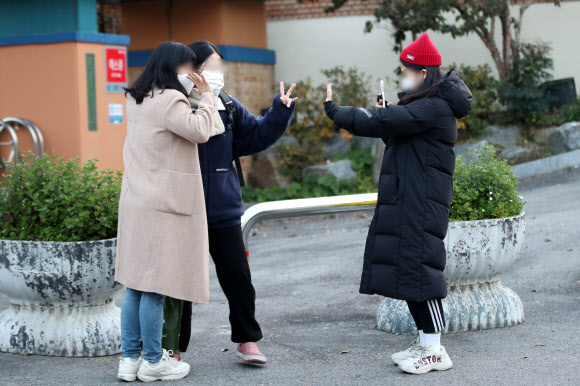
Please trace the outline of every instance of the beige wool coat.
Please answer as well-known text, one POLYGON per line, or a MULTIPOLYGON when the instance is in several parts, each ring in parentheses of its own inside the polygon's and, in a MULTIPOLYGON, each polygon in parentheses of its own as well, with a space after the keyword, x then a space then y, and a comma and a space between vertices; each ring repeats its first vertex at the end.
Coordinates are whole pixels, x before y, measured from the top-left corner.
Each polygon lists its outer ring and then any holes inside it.
POLYGON ((217 109, 216 100, 212 93, 203 93, 197 111, 192 113, 189 101, 181 92, 170 89, 162 91, 155 89, 153 97, 146 97, 139 106, 131 96, 127 95, 127 136, 123 151, 125 171, 123 176, 119 207, 118 232, 115 279, 130 289, 156 293, 179 299, 200 303, 209 303, 209 252, 204 194, 197 148, 197 143, 207 142, 213 127, 217 109))

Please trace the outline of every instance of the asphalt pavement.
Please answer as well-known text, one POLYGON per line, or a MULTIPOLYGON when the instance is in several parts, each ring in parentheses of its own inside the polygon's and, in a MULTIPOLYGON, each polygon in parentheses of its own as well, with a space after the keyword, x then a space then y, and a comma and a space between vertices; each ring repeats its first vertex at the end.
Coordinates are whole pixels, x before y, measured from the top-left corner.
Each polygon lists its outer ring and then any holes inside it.
MULTIPOLYGON (((573 169, 523 182, 519 190, 526 200, 527 228, 524 249, 515 263, 503 276, 502 282, 520 295, 524 304, 526 321, 515 327, 444 335, 442 340, 455 365, 447 372, 434 372, 421 376, 404 374, 388 360, 391 353, 406 348, 413 338, 409 335, 393 335, 376 330, 376 312, 383 297, 358 294, 364 244, 371 216, 370 211, 337 216, 262 222, 258 225, 250 238, 252 276, 257 294, 257 315, 265 336, 260 346, 269 359, 269 365, 260 367, 241 364, 235 357, 235 345, 229 341, 228 306, 213 271, 211 275, 211 304, 194 306, 191 346, 184 359, 193 366, 189 377, 174 384, 193 385, 412 385, 416 384, 489 385, 547 385, 580 384, 580 335, 578 331, 580 316, 580 169, 573 169)), ((119 357, 89 358, 67 358, 0 354, 0 385, 100 385, 119 384, 115 377, 119 357)), ((8 307, 8 299, 0 293, 0 311, 8 307)))

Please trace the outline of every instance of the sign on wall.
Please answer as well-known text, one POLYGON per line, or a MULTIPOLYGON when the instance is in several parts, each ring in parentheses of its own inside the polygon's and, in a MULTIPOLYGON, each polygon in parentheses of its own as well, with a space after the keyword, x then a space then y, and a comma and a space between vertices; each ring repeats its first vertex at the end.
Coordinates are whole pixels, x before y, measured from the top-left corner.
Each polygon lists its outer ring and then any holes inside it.
POLYGON ((105 58, 106 80, 106 93, 124 93, 123 87, 127 87, 127 49, 123 47, 105 46, 105 58))
POLYGON ((89 131, 97 131, 97 116, 96 97, 95 74, 95 55, 92 53, 87 53, 85 57, 86 63, 87 98, 88 126, 89 131))
POLYGON ((109 123, 112 124, 118 124, 123 123, 123 105, 119 103, 110 103, 109 106, 109 123))

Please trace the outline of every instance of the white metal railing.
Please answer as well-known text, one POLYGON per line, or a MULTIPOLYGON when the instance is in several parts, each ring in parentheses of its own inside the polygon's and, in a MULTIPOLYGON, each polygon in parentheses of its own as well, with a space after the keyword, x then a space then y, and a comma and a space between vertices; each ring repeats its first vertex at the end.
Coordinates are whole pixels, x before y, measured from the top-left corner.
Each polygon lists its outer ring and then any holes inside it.
POLYGON ((361 211, 362 210, 374 209, 377 201, 377 193, 368 193, 366 194, 360 194, 337 196, 290 200, 276 201, 257 204, 247 209, 242 217, 242 230, 244 243, 248 252, 248 238, 250 231, 255 224, 263 220, 319 215, 361 211))
MULTIPOLYGON (((11 146, 12 148, 8 157, 6 160, 9 162, 13 162, 18 163, 19 161, 18 138, 16 132, 13 127, 7 124, 0 120, 0 137, 5 130, 10 137, 10 141, 6 142, 0 142, 0 146, 11 146)), ((0 162, 2 161, 0 158, 0 162)), ((2 164, 3 167, 3 161, 2 164)))
MULTIPOLYGON (((44 138, 39 128, 35 124, 28 120, 14 117, 8 117, 0 120, 0 137, 5 130, 9 134, 10 140, 6 142, 0 142, 0 146, 10 146, 11 150, 6 161, 11 162, 18 163, 20 154, 19 149, 18 132, 21 128, 25 128, 28 132, 32 139, 34 155, 41 158, 44 153, 44 138)), ((0 162, 0 167, 1 166, 1 159, 0 162)))

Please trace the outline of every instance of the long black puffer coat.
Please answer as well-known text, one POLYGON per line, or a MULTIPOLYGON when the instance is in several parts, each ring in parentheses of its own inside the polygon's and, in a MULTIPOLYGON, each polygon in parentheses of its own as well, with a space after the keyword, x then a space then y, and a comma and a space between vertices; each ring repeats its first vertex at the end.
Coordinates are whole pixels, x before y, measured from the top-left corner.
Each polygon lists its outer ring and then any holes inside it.
POLYGON ((418 99, 402 106, 394 105, 387 108, 373 109, 349 107, 335 107, 332 101, 324 103, 327 114, 338 126, 360 136, 382 138, 386 145, 382 163, 377 204, 367 238, 360 292, 366 294, 378 294, 393 298, 417 302, 447 297, 447 287, 443 272, 446 261, 446 251, 443 241, 447 232, 453 185, 452 180, 455 164, 454 144, 457 136, 456 118, 463 118, 470 112, 472 97, 470 90, 460 79, 455 69, 446 74, 443 81, 431 96, 418 99))

